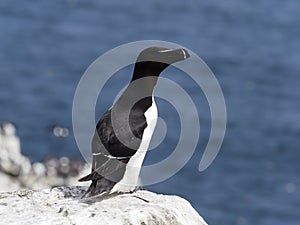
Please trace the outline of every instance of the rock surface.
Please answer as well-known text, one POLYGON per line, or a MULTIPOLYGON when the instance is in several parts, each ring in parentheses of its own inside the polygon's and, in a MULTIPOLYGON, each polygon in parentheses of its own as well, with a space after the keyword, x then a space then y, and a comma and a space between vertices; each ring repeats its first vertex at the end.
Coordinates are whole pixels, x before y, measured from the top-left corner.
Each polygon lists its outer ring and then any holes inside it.
POLYGON ((203 225, 207 224, 197 212, 192 207, 188 201, 176 196, 159 195, 148 191, 138 191, 132 194, 124 194, 105 197, 101 196, 83 199, 79 197, 86 191, 86 187, 58 187, 60 188, 47 189, 36 191, 27 190, 14 192, 0 193, 0 224, 58 224, 66 224, 79 225, 86 224, 90 225, 94 224, 109 225, 155 225, 159 224, 164 225, 203 225))

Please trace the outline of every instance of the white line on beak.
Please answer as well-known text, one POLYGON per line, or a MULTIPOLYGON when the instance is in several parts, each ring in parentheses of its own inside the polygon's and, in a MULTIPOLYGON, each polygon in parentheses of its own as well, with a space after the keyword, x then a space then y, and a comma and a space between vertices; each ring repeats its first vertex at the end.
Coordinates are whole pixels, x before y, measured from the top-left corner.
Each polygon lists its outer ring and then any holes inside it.
POLYGON ((158 51, 164 53, 165 52, 169 52, 175 50, 173 49, 168 49, 164 50, 158 51))
POLYGON ((188 58, 187 57, 185 50, 182 49, 183 55, 184 55, 184 59, 188 58))

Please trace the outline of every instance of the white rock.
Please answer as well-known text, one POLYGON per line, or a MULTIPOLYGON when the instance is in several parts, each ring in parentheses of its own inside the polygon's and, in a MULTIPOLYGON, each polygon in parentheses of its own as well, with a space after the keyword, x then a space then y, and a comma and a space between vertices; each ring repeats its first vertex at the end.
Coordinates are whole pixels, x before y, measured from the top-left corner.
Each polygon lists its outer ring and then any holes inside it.
MULTIPOLYGON (((3 192, 8 191, 16 191, 20 189, 20 185, 17 179, 13 178, 12 178, 8 175, 1 173, 0 174, 0 192, 3 191, 3 192)), ((1 224, 1 220, 0 222, 1 224)))
POLYGON ((69 224, 80 225, 84 224, 119 225, 125 224, 138 225, 153 225, 157 224, 168 225, 203 225, 207 224, 197 212, 192 207, 188 201, 176 196, 159 195, 148 191, 138 191, 132 194, 125 194, 107 197, 96 197, 85 199, 79 198, 87 188, 81 187, 60 187, 62 188, 47 189, 39 191, 21 191, 10 193, 0 193, 0 224, 69 224))
POLYGON ((2 144, 1 142, 2 148, 4 148, 8 150, 13 154, 20 154, 21 150, 20 143, 20 139, 16 136, 12 135, 8 135, 6 136, 2 136, 2 144))
POLYGON ((16 130, 16 128, 14 124, 8 121, 4 121, 6 122, 2 122, 1 125, 1 133, 8 136, 15 136, 16 130))
POLYGON ((33 173, 38 176, 45 176, 46 172, 46 169, 43 163, 37 162, 38 163, 34 163, 32 166, 33 173))
POLYGON ((3 122, 2 124, 1 122, 0 133, 0 148, 3 148, 8 150, 13 154, 20 154, 21 150, 20 145, 20 139, 15 135, 16 133, 16 129, 14 125, 12 123, 8 122, 3 122))
POLYGON ((5 173, 15 176, 19 176, 19 175, 23 176, 29 174, 31 170, 31 163, 29 159, 21 154, 20 139, 15 135, 16 129, 14 125, 9 122, 5 122, 1 124, 0 131, 1 129, 0 136, 0 170, 4 172, 5 173))
MULTIPOLYGON (((45 161, 45 163, 37 163, 31 164, 30 159, 23 155, 22 155, 20 147, 20 140, 15 134, 15 127, 11 122, 0 123, 0 192, 7 191, 15 191, 21 188, 38 189, 48 188, 56 186, 70 186, 79 184, 77 180, 90 172, 90 166, 88 166, 88 171, 81 171, 87 167, 82 163, 78 161, 72 161, 66 157, 61 157, 60 159, 54 158, 45 161)), ((86 185, 90 185, 87 182, 86 185)))
POLYGON ((19 151, 14 151, 13 149, 9 148, 0 147, 0 168, 2 171, 15 176, 22 175, 27 175, 31 170, 31 163, 29 159, 21 154, 19 151))

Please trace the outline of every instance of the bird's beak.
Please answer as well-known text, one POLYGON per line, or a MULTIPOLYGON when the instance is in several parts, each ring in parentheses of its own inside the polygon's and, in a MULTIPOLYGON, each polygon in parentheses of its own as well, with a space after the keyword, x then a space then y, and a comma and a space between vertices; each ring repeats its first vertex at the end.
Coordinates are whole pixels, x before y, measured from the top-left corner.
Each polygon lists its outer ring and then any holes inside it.
POLYGON ((170 57, 173 58, 175 62, 178 61, 184 60, 190 57, 190 56, 189 52, 185 49, 181 48, 182 49, 163 49, 158 52, 166 54, 170 57))
POLYGON ((190 56, 189 52, 185 49, 180 49, 182 52, 184 59, 186 59, 190 57, 190 56))

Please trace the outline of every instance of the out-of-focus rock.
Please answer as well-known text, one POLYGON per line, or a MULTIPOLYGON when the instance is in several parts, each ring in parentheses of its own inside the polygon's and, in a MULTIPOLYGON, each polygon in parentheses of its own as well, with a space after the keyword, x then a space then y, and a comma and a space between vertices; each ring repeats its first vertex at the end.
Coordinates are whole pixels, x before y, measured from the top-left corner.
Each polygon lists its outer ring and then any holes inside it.
POLYGON ((26 156, 22 155, 20 147, 20 141, 16 134, 16 127, 11 123, 5 122, 0 125, 0 176, 1 180, 0 185, 0 191, 14 191, 23 188, 39 189, 57 186, 64 186, 77 185, 78 178, 88 173, 86 164, 78 160, 72 160, 66 157, 56 158, 52 158, 39 162, 31 164, 31 161, 26 156))
POLYGON ((19 181, 15 178, 13 178, 9 175, 0 172, 0 192, 6 192, 15 190, 19 190, 21 188, 20 185, 19 181))
POLYGON ((9 122, 2 122, 0 125, 0 149, 1 147, 4 149, 9 149, 12 153, 20 154, 21 149, 20 146, 20 141, 18 137, 16 135, 16 129, 15 125, 9 122))
POLYGON ((4 172, 13 176, 26 175, 30 173, 31 169, 31 164, 29 159, 21 154, 20 144, 20 140, 19 139, 15 134, 16 130, 15 126, 11 123, 7 122, 5 122, 1 124, 0 129, 1 130, 0 135, 0 152, 1 150, 0 159, 0 170, 4 172))

